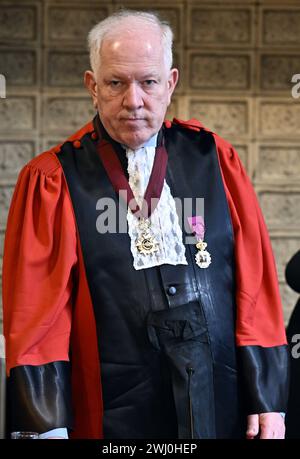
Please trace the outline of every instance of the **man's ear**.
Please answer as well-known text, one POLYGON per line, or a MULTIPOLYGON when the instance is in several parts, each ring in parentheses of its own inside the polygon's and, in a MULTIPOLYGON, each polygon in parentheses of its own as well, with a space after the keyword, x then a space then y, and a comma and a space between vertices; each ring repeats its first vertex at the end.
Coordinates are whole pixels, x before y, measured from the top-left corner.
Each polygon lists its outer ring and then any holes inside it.
POLYGON ((89 70, 87 70, 84 75, 84 83, 92 98, 94 107, 97 109, 97 84, 93 72, 89 70))

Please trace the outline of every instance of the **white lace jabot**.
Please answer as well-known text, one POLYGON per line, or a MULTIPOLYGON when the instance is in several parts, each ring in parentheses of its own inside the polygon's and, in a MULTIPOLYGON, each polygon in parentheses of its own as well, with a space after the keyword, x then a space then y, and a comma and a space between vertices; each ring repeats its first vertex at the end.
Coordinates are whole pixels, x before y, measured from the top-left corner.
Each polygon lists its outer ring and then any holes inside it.
MULTIPOLYGON (((171 194, 170 189, 165 180, 164 181, 161 197, 158 204, 151 216, 151 230, 159 244, 159 250, 151 254, 143 255, 137 249, 135 242, 139 234, 138 229, 138 220, 128 208, 127 217, 129 231, 129 235, 131 239, 131 250, 133 257, 133 264, 135 269, 138 270, 166 264, 176 265, 181 264, 187 265, 185 254, 185 248, 182 239, 182 231, 180 227, 174 199, 171 194)), ((128 165, 129 183, 137 202, 140 207, 142 202, 149 180, 155 155, 155 146, 144 146, 137 150, 126 149, 126 155, 128 159, 128 165)))

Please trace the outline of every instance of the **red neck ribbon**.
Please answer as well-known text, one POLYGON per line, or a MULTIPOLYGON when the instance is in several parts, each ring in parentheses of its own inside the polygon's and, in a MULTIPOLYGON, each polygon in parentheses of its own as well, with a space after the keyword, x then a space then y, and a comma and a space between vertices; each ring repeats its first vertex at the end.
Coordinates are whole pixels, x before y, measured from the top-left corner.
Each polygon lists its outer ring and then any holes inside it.
POLYGON ((140 209, 132 190, 126 177, 119 159, 111 143, 107 140, 103 139, 99 127, 98 129, 99 141, 97 145, 97 151, 99 155, 108 176, 116 192, 124 199, 126 198, 127 204, 134 215, 138 218, 149 218, 155 209, 159 201, 161 195, 166 172, 168 157, 167 152, 164 145, 156 147, 153 165, 149 181, 143 200, 142 208, 140 209), (124 196, 124 191, 126 192, 126 196, 124 196))

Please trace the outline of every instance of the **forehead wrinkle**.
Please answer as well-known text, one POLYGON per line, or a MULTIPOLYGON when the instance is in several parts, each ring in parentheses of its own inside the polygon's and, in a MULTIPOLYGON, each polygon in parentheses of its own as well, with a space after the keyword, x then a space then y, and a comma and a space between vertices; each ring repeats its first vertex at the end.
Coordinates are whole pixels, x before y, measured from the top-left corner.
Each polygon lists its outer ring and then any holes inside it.
POLYGON ((158 77, 161 75, 161 71, 163 63, 163 56, 157 55, 149 57, 149 59, 145 59, 145 56, 126 56, 120 54, 116 56, 112 56, 109 52, 102 60, 102 67, 100 67, 100 73, 105 76, 106 75, 128 78, 135 78, 140 79, 140 78, 149 76, 152 77, 158 77))
POLYGON ((135 40, 111 41, 110 40, 103 43, 101 50, 101 59, 110 62, 110 61, 118 63, 118 62, 123 63, 129 62, 135 64, 139 63, 139 61, 143 61, 143 65, 145 59, 152 61, 156 61, 160 64, 160 61, 163 57, 162 49, 157 46, 156 47, 157 43, 149 41, 143 43, 141 47, 137 44, 135 40))
POLYGON ((138 81, 152 79, 161 80, 161 73, 154 69, 149 65, 147 69, 144 65, 142 70, 137 69, 129 70, 127 66, 125 66, 122 69, 120 66, 108 68, 106 70, 104 73, 104 78, 114 78, 129 81, 137 80, 138 81))

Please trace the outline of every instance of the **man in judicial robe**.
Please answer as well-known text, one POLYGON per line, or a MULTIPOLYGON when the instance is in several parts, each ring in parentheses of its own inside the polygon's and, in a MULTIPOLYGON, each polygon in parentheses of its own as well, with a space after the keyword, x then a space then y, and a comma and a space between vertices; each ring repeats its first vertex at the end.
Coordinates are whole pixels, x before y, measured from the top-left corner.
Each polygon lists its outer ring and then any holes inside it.
POLYGON ((172 31, 153 14, 123 11, 115 14, 94 27, 89 36, 92 71, 85 72, 85 82, 97 111, 94 119, 60 145, 34 158, 21 171, 12 200, 8 220, 4 252, 3 283, 4 322, 10 401, 11 430, 39 431, 43 438, 67 437, 67 431, 74 438, 283 438, 287 393, 288 353, 274 260, 264 221, 253 189, 236 152, 231 145, 197 121, 163 121, 178 78, 178 71, 172 67, 172 31), (113 215, 113 229, 103 231, 105 210, 111 203, 120 210, 113 215), (178 204, 187 201, 191 206, 183 207, 181 222, 178 204), (204 213, 199 213, 198 199, 204 200, 204 213))

